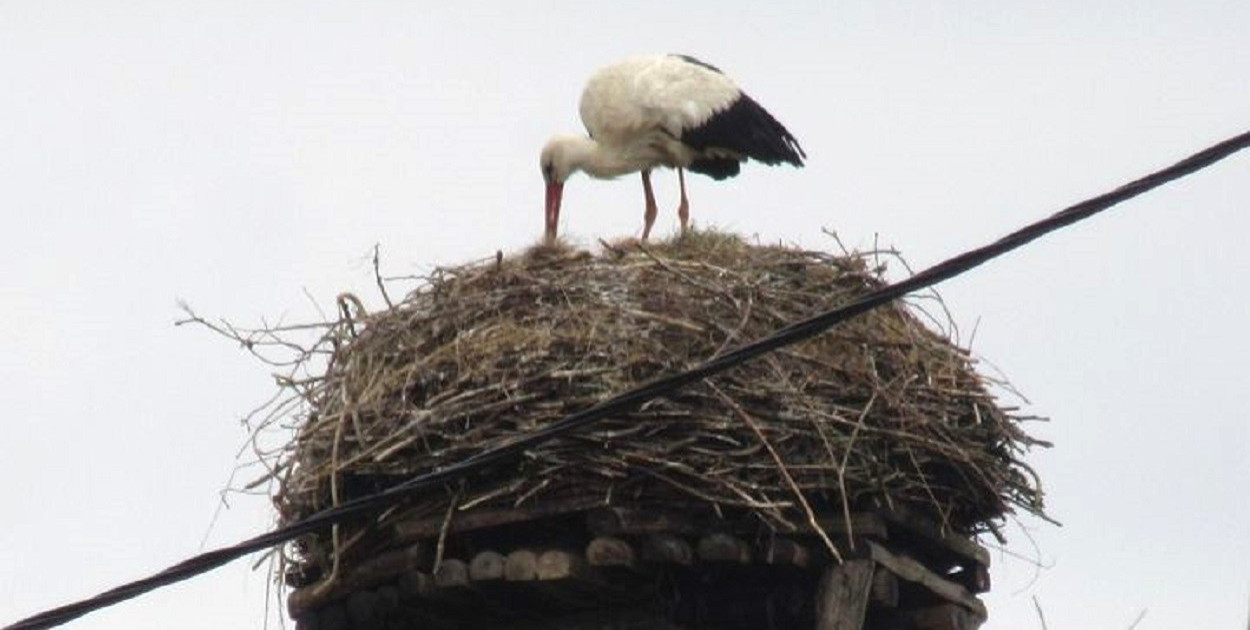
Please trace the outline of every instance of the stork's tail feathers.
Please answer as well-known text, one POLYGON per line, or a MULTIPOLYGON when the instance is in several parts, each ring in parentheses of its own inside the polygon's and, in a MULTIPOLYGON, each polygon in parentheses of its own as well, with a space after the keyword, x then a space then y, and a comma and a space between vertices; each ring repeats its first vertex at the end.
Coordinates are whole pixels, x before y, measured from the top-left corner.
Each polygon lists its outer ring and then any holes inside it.
POLYGON ((740 171, 740 160, 732 158, 703 158, 692 161, 687 168, 692 172, 709 176, 716 180, 721 180, 738 175, 740 171))
MULTIPOLYGON (((786 163, 801 167, 806 155, 796 139, 779 121, 744 92, 732 105, 708 119, 706 123, 683 134, 682 141, 695 149, 716 148, 729 149, 746 157, 770 165, 786 163)), ((689 169, 718 179, 738 174, 736 161, 723 159, 701 159, 691 164, 689 169), (733 162, 733 168, 728 167, 729 162, 733 162)))

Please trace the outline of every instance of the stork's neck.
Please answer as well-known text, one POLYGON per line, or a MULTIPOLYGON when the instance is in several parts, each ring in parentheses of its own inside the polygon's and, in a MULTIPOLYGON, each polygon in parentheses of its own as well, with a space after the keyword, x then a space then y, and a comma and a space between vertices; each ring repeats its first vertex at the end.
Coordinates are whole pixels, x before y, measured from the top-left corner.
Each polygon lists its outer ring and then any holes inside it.
POLYGON ((577 137, 571 136, 564 139, 563 144, 570 164, 576 170, 581 170, 596 178, 611 178, 645 168, 649 163, 645 156, 640 155, 629 147, 621 147, 606 145, 591 138, 582 136, 577 137))

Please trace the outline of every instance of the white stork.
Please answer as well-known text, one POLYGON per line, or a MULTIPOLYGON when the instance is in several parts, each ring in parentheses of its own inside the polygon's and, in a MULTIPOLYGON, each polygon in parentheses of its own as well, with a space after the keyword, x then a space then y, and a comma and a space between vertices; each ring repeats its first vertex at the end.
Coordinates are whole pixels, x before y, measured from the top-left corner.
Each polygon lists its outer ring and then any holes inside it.
POLYGON ((546 238, 555 239, 564 183, 577 170, 596 178, 610 178, 640 170, 645 197, 643 241, 648 237, 658 212, 650 180, 651 169, 659 165, 677 169, 681 191, 678 213, 683 234, 688 226, 689 205, 686 193, 683 168, 720 180, 739 174, 740 163, 750 158, 772 166, 783 162, 802 167, 805 153, 787 129, 714 66, 685 55, 650 55, 630 58, 601 69, 589 78, 580 99, 580 116, 590 136, 559 135, 552 138, 541 151, 541 166, 546 184, 546 238))

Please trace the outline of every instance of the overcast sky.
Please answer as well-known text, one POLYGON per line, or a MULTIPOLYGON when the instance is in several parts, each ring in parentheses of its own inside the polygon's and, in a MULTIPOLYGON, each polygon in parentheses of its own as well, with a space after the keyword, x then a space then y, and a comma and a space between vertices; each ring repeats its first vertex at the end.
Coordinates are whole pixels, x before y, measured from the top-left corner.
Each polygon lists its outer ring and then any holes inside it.
MULTIPOLYGON (((268 371, 232 345, 199 329, 175 328, 177 299, 240 324, 309 319, 347 289, 376 307, 367 254, 380 243, 387 272, 404 275, 528 246, 543 230, 538 149, 553 132, 578 132, 577 99, 585 77, 597 66, 636 52, 685 52, 722 67, 792 130, 811 157, 805 170, 748 166, 737 180, 689 180, 694 222, 811 247, 832 248, 821 228, 836 230, 849 245, 890 244, 921 268, 1250 128, 1250 4, 1243 0, 1155 2, 909 2, 585 2, 571 3, 357 1, 0 0, 0 399, 5 437, 0 442, 0 624, 138 578, 210 546, 236 542, 272 525, 266 499, 237 497, 209 532, 213 513, 246 434, 238 420, 272 392, 268 371)), ((1052 630, 1125 629, 1145 609, 1139 629, 1245 629, 1250 585, 1250 432, 1247 428, 1250 155, 1241 155, 946 284, 941 291, 974 350, 1003 371, 1050 423, 1033 429, 1057 447, 1033 456, 1060 527, 1025 520, 1039 551, 1012 525, 1008 552, 1042 558, 1043 570, 996 551, 988 629, 1041 628, 1031 598, 1038 598, 1052 630)), ((243 562, 82 619, 74 628, 260 628, 266 614, 266 575, 243 562)), ((641 192, 636 177, 598 183, 579 177, 567 184, 562 230, 584 244, 641 230, 641 192)), ((675 176, 659 173, 660 235, 675 230, 675 176)))

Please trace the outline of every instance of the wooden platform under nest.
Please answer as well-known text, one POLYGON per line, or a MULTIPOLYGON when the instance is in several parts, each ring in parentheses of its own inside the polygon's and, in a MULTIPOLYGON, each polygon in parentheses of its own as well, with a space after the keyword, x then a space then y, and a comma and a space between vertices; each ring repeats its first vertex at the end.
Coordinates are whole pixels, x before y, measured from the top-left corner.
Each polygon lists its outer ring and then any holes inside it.
POLYGON ((394 525, 396 547, 380 552, 334 578, 288 575, 288 581, 301 585, 290 594, 289 611, 300 630, 364 630, 419 627, 440 630, 483 628, 537 629, 652 628, 727 630, 776 628, 974 630, 986 619, 986 610, 976 595, 989 589, 989 554, 977 543, 948 533, 919 515, 897 510, 817 516, 833 547, 811 532, 767 533, 751 517, 698 519, 679 513, 618 508, 605 508, 536 518, 531 511, 481 510, 450 533, 431 521, 402 521, 394 525))

